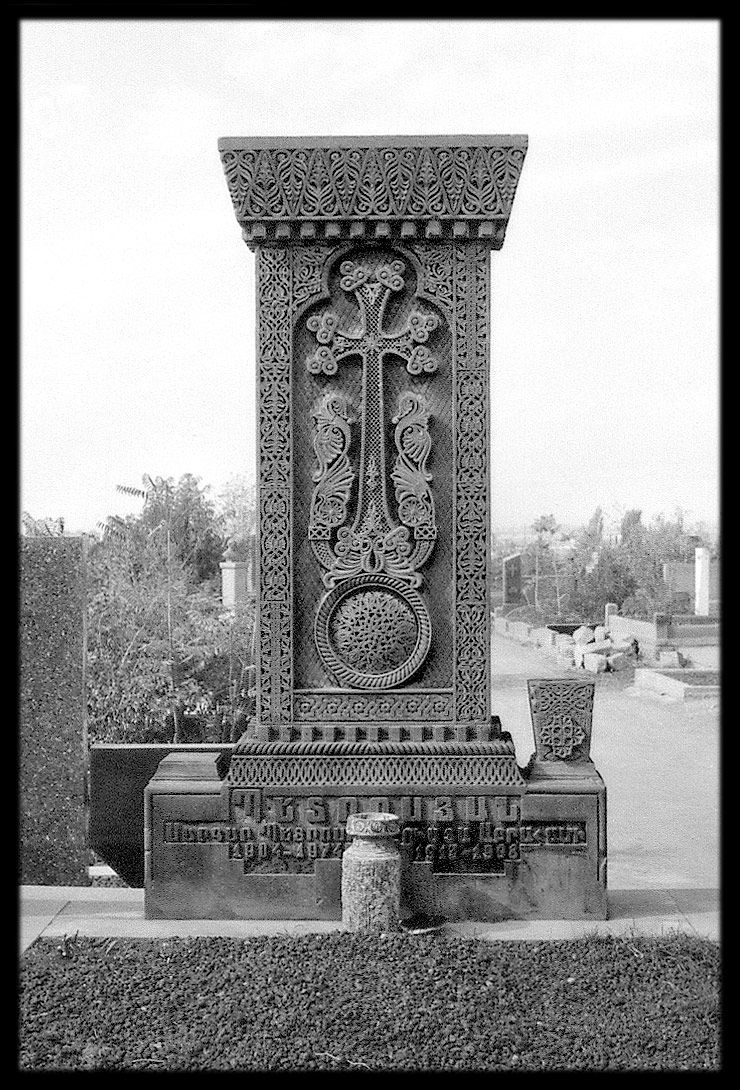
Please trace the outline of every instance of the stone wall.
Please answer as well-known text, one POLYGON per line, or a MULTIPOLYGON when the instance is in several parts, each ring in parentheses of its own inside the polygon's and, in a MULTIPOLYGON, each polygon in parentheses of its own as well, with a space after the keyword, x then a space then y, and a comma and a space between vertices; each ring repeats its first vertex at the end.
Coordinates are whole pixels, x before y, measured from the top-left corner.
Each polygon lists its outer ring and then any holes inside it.
POLYGON ((666 643, 667 625, 663 626, 663 631, 652 621, 623 617, 615 614, 610 617, 609 630, 612 637, 623 639, 637 639, 641 655, 645 658, 654 657, 662 641, 666 643))
POLYGON ((20 553, 19 636, 20 658, 20 737, 19 741, 20 815, 20 883, 25 884, 89 885, 85 817, 86 747, 85 640, 85 544, 82 538, 50 537, 22 539, 20 553))

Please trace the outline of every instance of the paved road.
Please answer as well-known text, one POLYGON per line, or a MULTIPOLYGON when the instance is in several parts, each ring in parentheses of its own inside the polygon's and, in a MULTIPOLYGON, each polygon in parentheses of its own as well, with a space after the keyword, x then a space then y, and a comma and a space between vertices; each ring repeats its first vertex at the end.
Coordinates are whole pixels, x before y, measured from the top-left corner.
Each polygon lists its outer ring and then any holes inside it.
MULTIPOLYGON (((591 755, 607 786, 608 881, 610 888, 637 889, 660 888, 705 889, 719 887, 719 700, 707 699, 687 703, 635 689, 628 677, 620 674, 597 677, 591 755)), ((525 765, 534 748, 525 679, 574 675, 560 670, 552 659, 540 650, 522 646, 497 634, 493 638, 493 709, 515 742, 518 764, 525 765)))

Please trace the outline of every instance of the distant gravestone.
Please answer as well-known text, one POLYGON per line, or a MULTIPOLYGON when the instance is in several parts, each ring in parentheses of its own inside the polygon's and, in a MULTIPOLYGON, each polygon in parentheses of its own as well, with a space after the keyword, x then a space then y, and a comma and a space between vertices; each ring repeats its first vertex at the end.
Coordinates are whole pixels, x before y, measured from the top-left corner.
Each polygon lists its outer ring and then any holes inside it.
POLYGON ((51 537, 22 539, 20 561, 20 764, 20 883, 44 885, 89 885, 85 822, 86 718, 85 672, 85 547, 82 538, 51 537))
POLYGON ((708 577, 706 570, 706 558, 697 563, 696 554, 700 553, 704 556, 710 552, 699 547, 695 551, 695 558, 690 561, 671 560, 663 563, 663 580, 671 596, 670 608, 672 612, 695 612, 697 575, 705 595, 700 605, 708 609, 710 614, 718 612, 720 588, 720 566, 718 558, 708 560, 708 577), (706 596, 706 586, 708 582, 708 600, 706 596))
POLYGON ((522 599, 522 576, 521 553, 515 553, 503 559, 503 606, 520 604, 522 599))
POLYGON ((710 550, 705 547, 696 547, 695 552, 695 596, 694 613, 699 616, 709 616, 710 588, 710 550))
POLYGON ((220 563, 222 586, 222 605, 227 609, 238 609, 248 601, 248 562, 228 560, 220 563))
POLYGON ((221 577, 221 596, 223 608, 239 611, 255 599, 257 584, 257 544, 255 535, 251 535, 246 542, 245 554, 242 559, 235 559, 228 551, 224 561, 220 563, 221 577))

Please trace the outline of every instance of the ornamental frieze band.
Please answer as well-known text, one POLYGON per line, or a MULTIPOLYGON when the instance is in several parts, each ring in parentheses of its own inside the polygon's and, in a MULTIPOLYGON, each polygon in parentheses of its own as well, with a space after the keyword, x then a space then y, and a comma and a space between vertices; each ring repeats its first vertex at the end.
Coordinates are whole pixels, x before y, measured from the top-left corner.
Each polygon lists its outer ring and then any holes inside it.
POLYGON ((248 242, 258 245, 299 236, 302 240, 400 236, 410 239, 443 237, 485 239, 491 248, 501 248, 528 142, 523 136, 461 137, 428 137, 358 138, 224 138, 218 142, 221 159, 234 208, 248 242))

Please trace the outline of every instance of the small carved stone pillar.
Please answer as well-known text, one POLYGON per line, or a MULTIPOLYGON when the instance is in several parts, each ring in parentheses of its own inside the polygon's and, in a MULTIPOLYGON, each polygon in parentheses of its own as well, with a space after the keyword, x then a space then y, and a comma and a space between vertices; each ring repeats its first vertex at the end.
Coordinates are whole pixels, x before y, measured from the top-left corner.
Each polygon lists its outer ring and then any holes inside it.
POLYGON ((590 753, 595 682, 564 678, 559 679, 527 680, 528 693, 535 745, 535 753, 531 773, 534 778, 579 777, 597 775, 590 753))
POLYGON ((400 851, 392 838, 400 833, 400 822, 393 814, 362 812, 347 817, 346 834, 354 838, 352 844, 344 851, 342 861, 342 919, 345 926, 351 931, 398 931, 400 901, 400 876, 401 864, 400 851))

